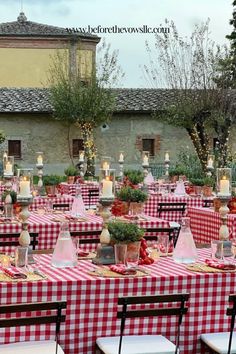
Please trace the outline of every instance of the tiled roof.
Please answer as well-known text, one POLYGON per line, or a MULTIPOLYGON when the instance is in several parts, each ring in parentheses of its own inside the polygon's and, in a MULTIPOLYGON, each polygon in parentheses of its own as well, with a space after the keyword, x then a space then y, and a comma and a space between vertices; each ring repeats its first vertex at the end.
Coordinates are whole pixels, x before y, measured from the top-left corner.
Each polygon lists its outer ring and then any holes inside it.
POLYGON ((53 37, 57 37, 74 36, 84 38, 91 38, 99 40, 99 37, 95 35, 91 35, 90 33, 74 32, 72 34, 67 31, 66 28, 59 27, 28 21, 24 13, 22 11, 16 21, 3 23, 0 23, 0 37, 7 36, 28 36, 53 37))
MULTIPOLYGON (((45 112, 52 112, 52 107, 49 100, 49 92, 47 89, 31 88, 0 88, 0 113, 20 112, 24 113, 45 112)), ((117 98, 115 112, 151 112, 163 108, 166 102, 169 104, 174 101, 174 94, 172 90, 152 89, 113 89, 114 92, 117 98)))

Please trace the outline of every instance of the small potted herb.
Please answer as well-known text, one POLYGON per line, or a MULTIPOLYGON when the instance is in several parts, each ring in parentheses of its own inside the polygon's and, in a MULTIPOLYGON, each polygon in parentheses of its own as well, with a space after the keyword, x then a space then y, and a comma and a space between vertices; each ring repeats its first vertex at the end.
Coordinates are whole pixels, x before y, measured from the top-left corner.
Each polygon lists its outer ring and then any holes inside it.
POLYGON ((108 229, 111 237, 111 241, 114 243, 123 243, 127 244, 135 242, 140 241, 144 235, 144 230, 140 228, 137 224, 129 223, 118 221, 113 221, 108 223, 108 229))
POLYGON ((67 181, 69 184, 73 184, 75 179, 75 175, 76 177, 79 173, 77 169, 74 165, 71 165, 67 167, 64 171, 64 172, 67 177, 67 181))

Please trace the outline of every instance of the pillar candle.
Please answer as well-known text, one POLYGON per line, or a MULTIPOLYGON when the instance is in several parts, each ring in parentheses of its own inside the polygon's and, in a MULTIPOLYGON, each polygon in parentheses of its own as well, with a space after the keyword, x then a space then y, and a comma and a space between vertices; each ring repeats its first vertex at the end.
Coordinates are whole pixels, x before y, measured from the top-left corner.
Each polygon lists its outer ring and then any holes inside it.
POLYGON ((208 161, 207 168, 213 168, 213 159, 210 157, 208 161))
POLYGON ((84 154, 82 151, 79 155, 79 162, 84 162, 84 154))
POLYGON ((6 166, 4 167, 6 167, 4 172, 6 172, 4 173, 10 175, 13 174, 12 165, 9 161, 7 161, 6 166))
POLYGON ((38 165, 42 165, 43 163, 43 159, 41 155, 40 154, 37 158, 37 163, 38 165))
POLYGON ((165 161, 169 161, 169 153, 167 151, 165 154, 165 161))
POLYGON ((102 190, 102 197, 106 197, 108 198, 113 196, 112 191, 112 181, 104 179, 103 181, 102 190))
POLYGON ((223 195, 227 195, 231 194, 229 192, 229 180, 226 179, 226 175, 225 177, 224 175, 220 181, 220 194, 223 195))
POLYGON ((120 153, 119 160, 119 162, 124 162, 124 157, 123 153, 120 153))
POLYGON ((31 196, 30 189, 30 181, 25 180, 21 180, 23 181, 20 181, 20 193, 19 193, 21 197, 29 197, 31 196))
POLYGON ((148 155, 147 157, 146 154, 143 158, 143 163, 144 165, 148 165, 149 163, 148 155))

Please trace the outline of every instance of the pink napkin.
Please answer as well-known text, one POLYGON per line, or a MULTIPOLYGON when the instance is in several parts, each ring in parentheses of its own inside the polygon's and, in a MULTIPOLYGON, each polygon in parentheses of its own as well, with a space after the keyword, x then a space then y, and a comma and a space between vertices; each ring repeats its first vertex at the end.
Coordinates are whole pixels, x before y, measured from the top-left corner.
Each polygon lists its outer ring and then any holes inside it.
POLYGON ((126 266, 122 264, 115 264, 117 265, 112 265, 109 267, 111 271, 124 275, 134 275, 136 274, 136 270, 132 269, 131 269, 126 268, 126 266))
POLYGON ((2 269, 5 274, 13 279, 26 279, 27 277, 27 275, 23 273, 22 273, 17 269, 14 267, 10 268, 2 268, 2 269))
POLYGON ((144 179, 144 184, 148 184, 147 185, 154 183, 154 179, 150 171, 148 174, 144 179))
POLYGON ((208 266, 213 268, 225 270, 234 270, 236 269, 236 265, 235 264, 231 264, 219 263, 219 262, 214 260, 206 259, 205 262, 208 266))
POLYGON ((89 255, 89 252, 86 252, 82 250, 77 250, 77 253, 79 257, 85 257, 89 255))

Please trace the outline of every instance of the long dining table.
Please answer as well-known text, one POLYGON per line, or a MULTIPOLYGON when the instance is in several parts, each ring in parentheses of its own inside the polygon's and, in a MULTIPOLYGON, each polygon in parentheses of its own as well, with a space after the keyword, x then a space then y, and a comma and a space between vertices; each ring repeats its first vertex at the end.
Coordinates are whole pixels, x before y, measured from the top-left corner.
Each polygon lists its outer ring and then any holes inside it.
MULTIPOLYGON (((118 335, 120 322, 116 317, 118 296, 148 295, 185 292, 190 293, 190 299, 187 304, 188 312, 184 317, 181 329, 180 342, 180 354, 200 354, 200 344, 199 337, 201 333, 209 331, 215 332, 220 331, 227 331, 229 327, 229 320, 226 314, 226 308, 228 304, 228 294, 236 292, 236 279, 235 272, 213 273, 194 272, 187 269, 186 265, 175 263, 171 257, 161 257, 158 262, 143 268, 150 271, 150 275, 144 274, 140 277, 129 276, 115 277, 106 277, 93 275, 94 266, 90 260, 79 260, 78 266, 71 268, 51 268, 51 255, 35 255, 41 271, 49 278, 38 281, 28 281, 0 282, 0 290, 1 304, 42 301, 63 300, 67 301, 66 322, 61 328, 60 342, 66 354, 94 354, 96 337, 118 335)), ((155 334, 160 331, 171 340, 175 341, 176 325, 176 319, 157 318, 153 319, 138 319, 127 321, 125 334, 155 334)), ((34 327, 30 327, 27 331, 11 328, 1 330, 0 343, 23 340, 46 340, 51 333, 49 328, 43 327, 35 331, 34 327)), ((210 257, 210 249, 198 249, 199 262, 210 257)))
MULTIPOLYGON (((48 212, 42 215, 37 212, 32 212, 28 220, 28 231, 34 233, 38 233, 38 242, 37 249, 50 249, 54 248, 61 228, 61 223, 68 223, 69 230, 70 232, 83 231, 91 231, 91 237, 94 230, 102 230, 103 219, 97 215, 92 215, 88 212, 83 213, 78 217, 72 217, 70 212, 64 212, 60 211, 48 212)), ((127 218, 124 217, 124 221, 137 223, 142 228, 153 228, 157 227, 162 228, 169 228, 169 222, 163 219, 153 217, 146 215, 144 215, 136 220, 131 220, 127 215, 127 218)), ((22 229, 22 224, 16 219, 6 221, 0 218, 0 234, 11 233, 20 233, 22 229)), ((1 251, 10 249, 8 247, 1 247, 1 251)), ((92 250, 90 245, 90 250, 92 250)))

